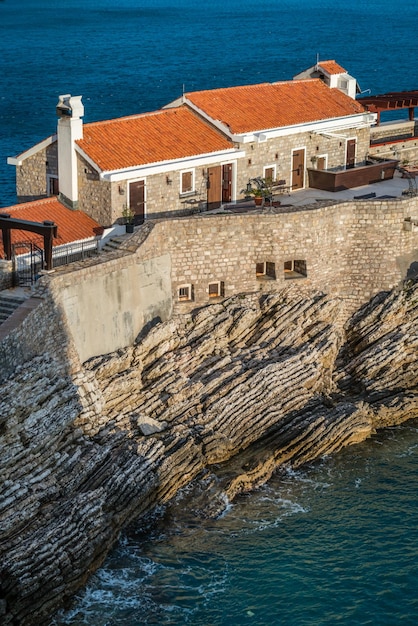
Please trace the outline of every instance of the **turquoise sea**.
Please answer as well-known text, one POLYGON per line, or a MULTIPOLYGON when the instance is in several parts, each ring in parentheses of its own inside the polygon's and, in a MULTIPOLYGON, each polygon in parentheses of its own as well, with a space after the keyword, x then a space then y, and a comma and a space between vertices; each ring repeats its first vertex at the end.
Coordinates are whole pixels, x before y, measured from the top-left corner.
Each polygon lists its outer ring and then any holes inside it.
POLYGON ((418 620, 418 477, 417 473, 418 423, 384 431, 363 444, 349 448, 300 471, 290 471, 274 478, 264 487, 237 500, 220 520, 199 520, 188 511, 187 490, 178 496, 175 508, 158 512, 145 529, 138 525, 131 528, 67 613, 58 617, 53 625, 130 626, 152 625, 235 626, 351 626, 356 625, 415 626, 418 620))
MULTIPOLYGON (((218 521, 203 521, 188 513, 187 491, 179 495, 177 507, 159 510, 151 520, 130 529, 67 613, 60 615, 54 623, 95 626, 138 626, 148 624, 211 626, 263 625, 268 626, 377 625, 381 626, 414 625, 418 622, 418 529, 417 474, 418 424, 414 424, 384 431, 367 442, 297 472, 275 477, 263 488, 236 501, 218 521)), ((14 168, 6 164, 6 156, 14 156, 56 131, 55 107, 59 94, 83 95, 86 122, 156 109, 178 97, 182 91, 287 79, 321 59, 334 58, 358 79, 362 90, 375 94, 418 87, 418 3, 389 0, 225 0, 99 0, 0 0, 0 208, 15 203, 14 168)))

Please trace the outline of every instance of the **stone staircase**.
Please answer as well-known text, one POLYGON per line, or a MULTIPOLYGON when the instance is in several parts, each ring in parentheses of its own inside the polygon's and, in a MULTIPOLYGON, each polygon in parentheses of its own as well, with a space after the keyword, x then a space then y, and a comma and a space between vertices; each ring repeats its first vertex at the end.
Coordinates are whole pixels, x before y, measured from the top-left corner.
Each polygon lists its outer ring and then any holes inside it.
POLYGON ((0 325, 7 320, 18 307, 26 300, 26 296, 10 295, 4 292, 0 292, 0 325))
POLYGON ((102 253, 105 252, 112 252, 117 251, 122 242, 126 240, 126 236, 120 235, 122 236, 117 236, 109 238, 106 242, 101 251, 102 253))

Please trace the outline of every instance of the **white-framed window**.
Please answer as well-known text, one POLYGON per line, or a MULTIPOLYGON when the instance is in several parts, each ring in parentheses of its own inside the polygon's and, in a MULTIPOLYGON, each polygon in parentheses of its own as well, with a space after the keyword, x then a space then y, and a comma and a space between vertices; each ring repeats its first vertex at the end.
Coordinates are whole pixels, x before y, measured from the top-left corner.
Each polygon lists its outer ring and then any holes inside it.
POLYGON ((316 168, 319 170, 323 170, 327 169, 327 164, 328 158, 326 154, 322 154, 317 156, 316 168))
POLYGON ((183 195, 194 193, 195 189, 195 169, 185 170, 180 173, 180 194, 183 195))
POLYGON ((179 302, 188 301, 192 301, 193 299, 193 285, 189 284, 183 284, 185 285, 180 285, 178 288, 178 300, 179 302))
POLYGON ((284 279, 290 279, 303 278, 307 277, 307 267, 306 260, 290 260, 284 262, 284 279))
POLYGON ((212 282, 208 284, 208 291, 209 299, 213 298, 224 297, 224 282, 222 281, 218 281, 216 282, 212 282))
POLYGON ((269 165, 264 167, 263 170, 263 178, 267 181, 268 181, 272 182, 276 180, 277 174, 276 164, 272 164, 274 165, 269 165))
POLYGON ((266 262, 260 262, 256 263, 256 278, 266 278, 275 279, 276 277, 275 266, 275 262, 264 261, 266 262))

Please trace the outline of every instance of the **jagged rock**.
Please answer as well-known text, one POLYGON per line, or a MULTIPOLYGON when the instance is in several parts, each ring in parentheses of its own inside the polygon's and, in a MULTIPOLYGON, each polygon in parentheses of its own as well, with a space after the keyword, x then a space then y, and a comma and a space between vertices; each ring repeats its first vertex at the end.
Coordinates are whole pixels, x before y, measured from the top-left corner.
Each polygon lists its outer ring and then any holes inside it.
POLYGON ((167 422, 164 421, 160 422, 149 417, 143 418, 145 417, 138 417, 137 421, 137 425, 144 436, 145 435, 150 435, 161 432, 167 428, 167 422))
POLYGON ((2 624, 39 625, 48 623, 50 616, 87 580, 89 573, 99 566, 124 525, 170 499, 186 485, 195 516, 218 516, 233 497, 266 481, 279 467, 300 465, 367 438, 376 429, 417 416, 418 283, 411 281, 389 293, 382 293, 347 320, 343 301, 320 294, 287 289, 277 294, 238 296, 154 326, 131 347, 86 362, 79 371, 70 371, 57 353, 29 356, 3 384, 0 400, 0 485, 1 563, 0 567, 2 624))

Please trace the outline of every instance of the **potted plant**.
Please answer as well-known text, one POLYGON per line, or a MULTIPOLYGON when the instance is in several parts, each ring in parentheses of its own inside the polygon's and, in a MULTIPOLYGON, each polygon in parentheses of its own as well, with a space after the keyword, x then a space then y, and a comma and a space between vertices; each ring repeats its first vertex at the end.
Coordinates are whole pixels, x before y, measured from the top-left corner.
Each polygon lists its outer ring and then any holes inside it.
POLYGON ((250 179, 245 189, 241 190, 241 193, 244 193, 246 198, 254 197, 255 204, 259 206, 263 204, 265 198, 271 194, 270 190, 266 183, 266 180, 259 177, 258 178, 250 179))
POLYGON ((134 231, 134 214, 131 208, 127 206, 125 206, 122 213, 124 220, 126 231, 126 233, 133 233, 134 231))

